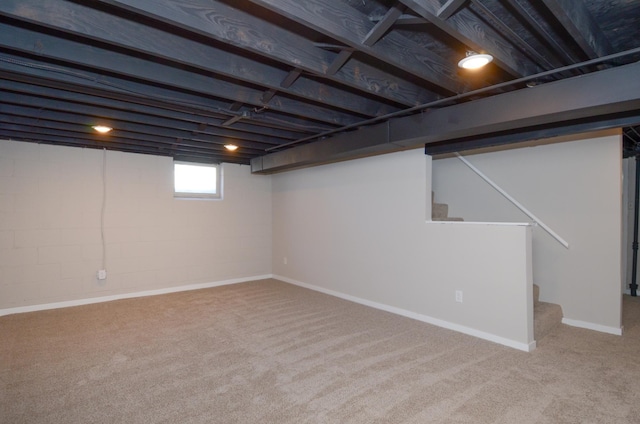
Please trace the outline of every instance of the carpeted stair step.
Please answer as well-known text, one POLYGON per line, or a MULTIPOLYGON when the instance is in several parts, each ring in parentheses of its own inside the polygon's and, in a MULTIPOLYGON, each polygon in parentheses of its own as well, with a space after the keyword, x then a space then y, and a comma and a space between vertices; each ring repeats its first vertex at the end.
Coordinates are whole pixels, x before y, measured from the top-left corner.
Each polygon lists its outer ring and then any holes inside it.
POLYGON ((432 203, 432 219, 435 220, 445 220, 448 216, 448 204, 440 203, 432 203))
POLYGON ((533 287, 534 301, 534 339, 538 342, 560 325, 563 316, 562 309, 560 305, 539 301, 539 288, 535 283, 533 287))
POLYGON ((435 203, 435 196, 433 190, 432 193, 432 221, 464 221, 464 218, 452 217, 448 217, 448 204, 442 203, 435 203))

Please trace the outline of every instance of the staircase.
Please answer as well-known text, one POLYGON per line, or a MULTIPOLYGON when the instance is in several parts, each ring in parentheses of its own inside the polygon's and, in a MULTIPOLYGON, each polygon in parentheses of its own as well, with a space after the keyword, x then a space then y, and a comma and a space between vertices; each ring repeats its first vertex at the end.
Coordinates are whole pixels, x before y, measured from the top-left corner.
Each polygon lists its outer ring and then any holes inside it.
POLYGON ((448 216, 448 204, 440 203, 435 203, 434 198, 434 192, 432 192, 432 221, 464 221, 463 218, 451 217, 448 216))
POLYGON ((539 301, 539 286, 533 284, 534 310, 534 340, 538 342, 560 325, 563 315, 561 306, 556 304, 548 303, 539 301))
MULTIPOLYGON (((562 309, 560 305, 539 301, 539 286, 533 284, 534 310, 534 340, 538 342, 560 325, 563 316, 562 309)), ((442 203, 436 203, 434 200, 434 192, 432 192, 432 221, 464 221, 463 218, 453 217, 448 217, 448 204, 442 203)))

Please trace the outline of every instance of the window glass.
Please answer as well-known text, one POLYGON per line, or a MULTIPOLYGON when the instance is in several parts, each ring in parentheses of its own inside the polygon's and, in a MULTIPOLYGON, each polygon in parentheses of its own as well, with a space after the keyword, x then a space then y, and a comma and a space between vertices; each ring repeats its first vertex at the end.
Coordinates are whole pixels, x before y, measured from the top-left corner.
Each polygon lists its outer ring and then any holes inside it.
POLYGON ((198 198, 220 198, 220 165, 209 165, 174 162, 174 191, 175 197, 198 198))

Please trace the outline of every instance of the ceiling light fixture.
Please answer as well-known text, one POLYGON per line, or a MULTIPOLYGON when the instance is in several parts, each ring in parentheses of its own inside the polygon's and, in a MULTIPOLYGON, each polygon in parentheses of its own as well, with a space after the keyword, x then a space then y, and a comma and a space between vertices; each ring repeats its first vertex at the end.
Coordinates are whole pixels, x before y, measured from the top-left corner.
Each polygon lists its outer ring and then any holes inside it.
POLYGON ((458 63, 458 67, 466 69, 478 69, 483 67, 489 63, 493 60, 493 56, 486 54, 479 54, 472 51, 468 51, 465 58, 461 59, 458 63))
POLYGON ((112 129, 112 128, 107 126, 99 125, 95 125, 91 127, 96 131, 102 134, 105 134, 113 130, 112 129))
POLYGON ((230 151, 234 151, 238 149, 238 146, 233 144, 227 144, 223 146, 230 151))

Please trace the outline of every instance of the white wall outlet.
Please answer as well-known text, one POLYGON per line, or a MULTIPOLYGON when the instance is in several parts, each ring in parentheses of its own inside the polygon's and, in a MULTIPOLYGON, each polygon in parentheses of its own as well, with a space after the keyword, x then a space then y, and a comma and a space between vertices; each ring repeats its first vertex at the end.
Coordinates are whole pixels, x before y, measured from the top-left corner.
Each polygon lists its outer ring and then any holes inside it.
POLYGON ((98 280, 105 280, 107 278, 106 271, 107 270, 102 269, 97 272, 97 276, 98 280))
POLYGON ((455 301, 461 303, 463 302, 463 292, 460 290, 456 290, 455 293, 455 301))
POLYGON ((288 264, 288 260, 286 256, 284 257, 283 258, 283 264, 286 265, 288 264))

